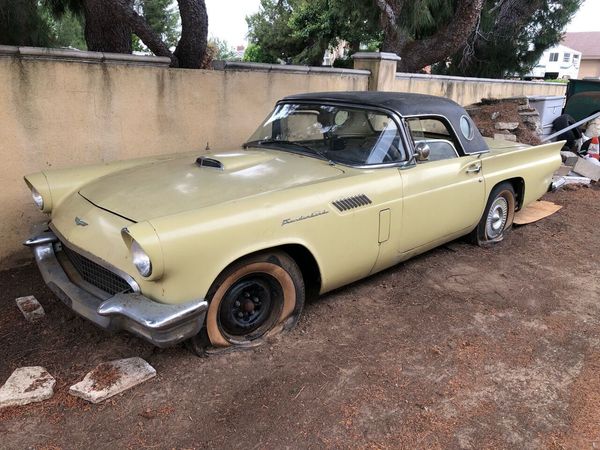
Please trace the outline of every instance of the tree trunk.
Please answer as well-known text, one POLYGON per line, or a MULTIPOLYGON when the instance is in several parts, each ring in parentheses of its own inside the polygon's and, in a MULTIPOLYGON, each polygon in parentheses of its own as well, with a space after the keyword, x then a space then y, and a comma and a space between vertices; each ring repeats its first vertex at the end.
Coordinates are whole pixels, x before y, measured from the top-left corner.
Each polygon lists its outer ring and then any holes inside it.
POLYGON ((465 43, 477 25, 483 5, 483 0, 466 0, 459 2, 453 17, 446 26, 441 28, 432 36, 422 40, 410 41, 397 50, 402 59, 398 64, 398 70, 405 72, 415 72, 427 66, 444 60, 458 51, 465 43))
POLYGON ((202 65, 207 46, 208 24, 208 19, 206 7, 204 0, 178 0, 179 9, 181 18, 182 30, 181 37, 174 53, 179 62, 179 67, 184 68, 191 68, 195 69, 202 68, 202 65))
POLYGON ((114 6, 110 6, 120 13, 119 14, 124 22, 126 22, 131 28, 131 29, 156 56, 162 56, 171 58, 171 67, 178 67, 178 61, 161 38, 155 31, 151 29, 146 20, 135 11, 131 5, 129 0, 111 0, 114 6))
MULTIPOLYGON (((132 50, 131 27, 122 19, 121 15, 115 8, 107 7, 105 0, 83 0, 83 8, 85 19, 85 39, 87 44, 88 50, 100 52, 127 53, 131 54, 132 50)), ((131 7, 133 0, 123 0, 131 7)))

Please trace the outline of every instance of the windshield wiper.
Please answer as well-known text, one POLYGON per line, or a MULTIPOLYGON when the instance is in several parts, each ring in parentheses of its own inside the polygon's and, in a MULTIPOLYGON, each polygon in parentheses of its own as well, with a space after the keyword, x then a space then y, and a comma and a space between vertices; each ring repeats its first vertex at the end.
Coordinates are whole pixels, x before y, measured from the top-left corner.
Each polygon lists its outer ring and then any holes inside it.
POLYGON ((321 151, 317 149, 300 143, 287 140, 267 139, 263 139, 265 140, 260 140, 248 142, 244 144, 244 148, 256 145, 260 146, 263 145, 279 144, 285 146, 290 146, 302 149, 318 156, 322 159, 326 161, 331 165, 335 165, 335 162, 329 158, 321 151))

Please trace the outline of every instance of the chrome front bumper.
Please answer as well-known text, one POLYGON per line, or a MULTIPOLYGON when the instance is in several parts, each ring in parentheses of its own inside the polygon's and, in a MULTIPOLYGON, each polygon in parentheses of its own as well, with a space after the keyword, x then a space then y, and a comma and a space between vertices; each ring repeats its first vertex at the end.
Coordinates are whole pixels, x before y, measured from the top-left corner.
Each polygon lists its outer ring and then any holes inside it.
POLYGON ((71 281, 57 258, 54 246, 59 240, 53 232, 47 231, 28 240, 24 244, 32 249, 39 269, 46 284, 63 302, 76 313, 102 328, 113 331, 125 330, 137 335, 159 347, 165 347, 173 345, 197 334, 203 325, 208 305, 206 301, 200 300, 178 305, 167 305, 156 302, 138 293, 118 294, 104 300, 83 289, 71 281))

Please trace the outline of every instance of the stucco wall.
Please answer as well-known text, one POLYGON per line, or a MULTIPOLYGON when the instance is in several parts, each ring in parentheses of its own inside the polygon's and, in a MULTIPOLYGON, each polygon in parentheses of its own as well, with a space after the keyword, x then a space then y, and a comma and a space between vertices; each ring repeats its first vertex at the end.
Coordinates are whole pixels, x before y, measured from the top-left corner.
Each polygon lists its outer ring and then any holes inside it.
POLYGON ((45 219, 33 206, 28 190, 22 180, 23 175, 49 168, 60 168, 165 153, 204 149, 209 142, 211 149, 238 148, 273 106, 276 100, 286 95, 299 92, 372 89, 420 92, 450 97, 462 104, 472 103, 484 97, 508 97, 518 95, 563 95, 565 86, 540 83, 522 83, 398 74, 394 79, 396 56, 383 54, 366 59, 381 61, 369 86, 369 71, 230 63, 221 70, 208 71, 167 69, 168 59, 97 53, 0 46, 0 180, 2 184, 0 191, 0 270, 30 258, 21 245, 22 240, 28 236, 30 224, 45 219))
POLYGON ((28 236, 30 224, 45 217, 33 208, 29 192, 22 180, 24 174, 51 168, 60 168, 164 153, 194 150, 202 151, 208 142, 213 149, 239 147, 254 130, 279 98, 292 93, 331 90, 367 90, 368 73, 286 67, 285 72, 266 65, 243 66, 235 65, 219 71, 186 70, 100 61, 79 62, 49 59, 28 59, 21 56, 0 57, 0 202, 0 237, 0 270, 30 257, 20 244, 28 236))
POLYGON ((551 96, 566 95, 566 85, 557 83, 533 82, 488 79, 470 78, 398 73, 393 86, 393 91, 422 93, 447 97, 462 105, 466 105, 479 102, 483 98, 505 98, 521 96, 540 96, 547 95, 551 96))

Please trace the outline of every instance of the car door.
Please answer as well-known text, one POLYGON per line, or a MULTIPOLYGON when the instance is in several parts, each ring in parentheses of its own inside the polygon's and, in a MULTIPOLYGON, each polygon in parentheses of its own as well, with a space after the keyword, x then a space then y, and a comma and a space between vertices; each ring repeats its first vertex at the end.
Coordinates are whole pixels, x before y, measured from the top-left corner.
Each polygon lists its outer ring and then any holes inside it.
POLYGON ((400 253, 416 251, 420 248, 434 245, 469 232, 474 228, 480 219, 485 205, 485 187, 482 163, 478 155, 464 155, 453 129, 445 118, 428 116, 407 118, 407 129, 415 147, 427 146, 431 152, 427 158, 417 159, 415 164, 401 171, 403 198, 403 210, 398 249, 400 253))

